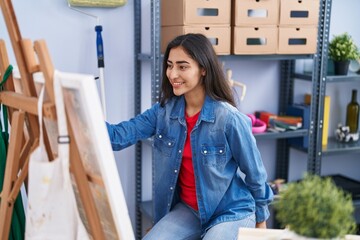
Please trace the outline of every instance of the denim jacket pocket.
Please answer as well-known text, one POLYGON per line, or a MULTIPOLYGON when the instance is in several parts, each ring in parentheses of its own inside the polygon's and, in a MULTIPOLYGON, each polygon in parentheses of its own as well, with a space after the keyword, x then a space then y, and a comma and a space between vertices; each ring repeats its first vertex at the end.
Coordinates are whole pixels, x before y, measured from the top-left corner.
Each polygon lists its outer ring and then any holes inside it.
POLYGON ((202 145, 201 149, 202 161, 204 165, 213 166, 217 166, 222 165, 226 163, 226 149, 225 145, 212 146, 202 145))
POLYGON ((170 157, 172 153, 174 145, 175 145, 175 140, 168 137, 160 132, 157 132, 155 136, 154 137, 154 149, 158 151, 165 156, 170 157))

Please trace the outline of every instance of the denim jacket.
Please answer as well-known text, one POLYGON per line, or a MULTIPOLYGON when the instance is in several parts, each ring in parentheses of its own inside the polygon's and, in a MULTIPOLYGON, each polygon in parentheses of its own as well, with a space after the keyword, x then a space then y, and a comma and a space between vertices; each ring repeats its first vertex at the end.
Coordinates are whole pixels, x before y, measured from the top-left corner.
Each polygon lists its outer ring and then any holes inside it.
MULTIPOLYGON (((198 205, 198 211, 203 231, 220 222, 240 220, 255 212, 257 222, 265 221, 269 217, 268 204, 272 201, 273 193, 271 189, 266 183, 267 175, 251 129, 250 119, 228 103, 216 101, 207 96, 198 120, 191 133, 191 144, 198 205)), ((174 97, 162 107, 158 103, 143 113, 130 120, 114 125, 107 123, 107 127, 113 150, 120 150, 133 144, 142 139, 153 137, 154 158, 153 163, 153 191, 154 219, 155 223, 168 213, 179 200, 177 192, 177 182, 182 159, 182 154, 187 134, 187 130, 185 118, 185 103, 184 96, 174 97)))

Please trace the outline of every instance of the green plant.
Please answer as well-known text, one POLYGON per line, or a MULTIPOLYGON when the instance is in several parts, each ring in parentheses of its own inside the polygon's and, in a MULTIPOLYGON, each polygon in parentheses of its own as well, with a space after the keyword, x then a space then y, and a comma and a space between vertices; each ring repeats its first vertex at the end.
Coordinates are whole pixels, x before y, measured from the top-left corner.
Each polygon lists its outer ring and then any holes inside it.
POLYGON ((289 183, 285 190, 281 191, 279 199, 274 204, 277 211, 276 216, 282 227, 289 227, 289 229, 300 235, 307 237, 329 239, 337 237, 342 237, 346 234, 353 233, 356 228, 356 224, 353 215, 354 208, 352 202, 351 196, 337 187, 330 178, 322 178, 318 176, 307 174, 302 181, 289 183))
POLYGON ((335 61, 356 60, 360 58, 360 53, 358 49, 351 36, 347 33, 342 33, 344 34, 338 35, 333 37, 329 44, 329 57, 335 61))

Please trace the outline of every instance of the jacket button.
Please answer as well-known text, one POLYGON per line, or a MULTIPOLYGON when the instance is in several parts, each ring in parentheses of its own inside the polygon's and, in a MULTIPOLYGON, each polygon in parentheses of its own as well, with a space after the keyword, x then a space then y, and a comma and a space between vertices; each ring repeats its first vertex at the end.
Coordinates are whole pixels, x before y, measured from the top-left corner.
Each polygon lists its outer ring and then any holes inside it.
POLYGON ((170 146, 173 144, 170 142, 167 144, 170 146))
POLYGON ((221 153, 224 151, 222 150, 218 151, 221 153))
POLYGON ((173 189, 173 187, 170 187, 171 192, 173 189))
POLYGON ((207 150, 206 151, 205 149, 204 154, 207 154, 207 150))
POLYGON ((157 136, 160 138, 162 138, 162 135, 157 136))

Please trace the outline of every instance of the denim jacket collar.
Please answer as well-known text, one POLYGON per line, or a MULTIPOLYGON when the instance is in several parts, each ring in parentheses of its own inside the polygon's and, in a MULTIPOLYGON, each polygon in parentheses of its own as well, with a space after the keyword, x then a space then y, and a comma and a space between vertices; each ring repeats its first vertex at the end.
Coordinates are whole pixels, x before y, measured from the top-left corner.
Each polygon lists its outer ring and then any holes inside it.
MULTIPOLYGON (((212 98, 207 95, 206 94, 205 101, 201 110, 201 113, 198 120, 197 125, 201 122, 199 121, 212 122, 212 124, 215 120, 215 110, 214 112, 215 106, 215 102, 212 98)), ((183 95, 179 97, 178 97, 171 112, 170 117, 170 118, 174 119, 178 118, 181 123, 185 123, 185 99, 183 95)))

